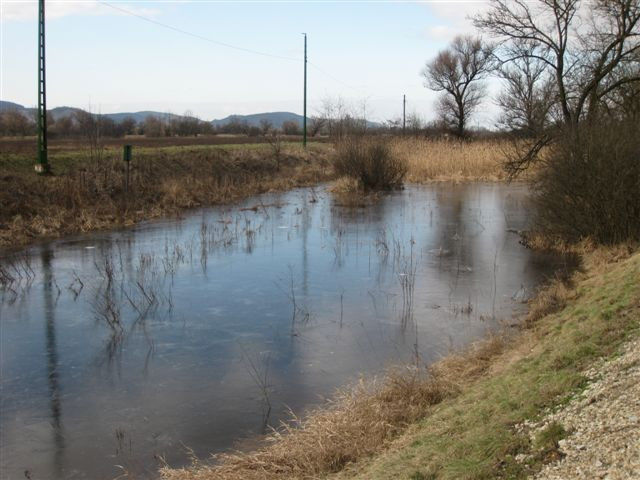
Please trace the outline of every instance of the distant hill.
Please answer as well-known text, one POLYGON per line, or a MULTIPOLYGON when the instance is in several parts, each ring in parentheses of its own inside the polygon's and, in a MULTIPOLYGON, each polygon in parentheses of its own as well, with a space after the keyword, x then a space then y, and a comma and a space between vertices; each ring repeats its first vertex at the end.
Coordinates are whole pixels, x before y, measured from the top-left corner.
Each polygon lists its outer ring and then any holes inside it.
POLYGON ((27 110, 23 106, 12 102, 0 100, 0 111, 12 110, 16 110, 20 111, 27 110))
MULTIPOLYGON (((281 128, 284 122, 290 121, 294 121, 302 128, 303 116, 290 112, 267 112, 247 115, 231 115, 221 119, 215 119, 210 122, 216 127, 221 127, 233 122, 242 123, 258 127, 263 120, 270 122, 274 128, 281 128)), ((126 112, 102 114, 103 116, 111 119, 118 123, 122 122, 125 117, 131 117, 138 123, 144 122, 147 117, 154 116, 162 118, 184 118, 183 116, 174 114, 154 111, 141 111, 137 112, 126 112)), ((31 118, 35 118, 35 108, 28 108, 16 103, 7 101, 0 100, 0 111, 12 110, 16 110, 31 118)), ((48 110, 55 120, 72 115, 76 112, 84 110, 74 107, 62 106, 48 110)), ((367 121, 368 128, 375 128, 381 125, 375 122, 367 121)))
POLYGON ((231 115, 222 119, 216 119, 211 122, 215 127, 223 126, 235 122, 248 124, 250 126, 260 126, 261 121, 268 121, 276 128, 281 128, 283 123, 289 121, 295 121, 301 128, 303 121, 303 116, 290 112, 265 112, 267 113, 262 113, 246 115, 231 115))
MULTIPOLYGON (((215 126, 223 126, 235 121, 248 123, 249 126, 259 126, 262 119, 264 119, 272 123, 274 127, 280 128, 285 121, 296 121, 301 127, 302 123, 302 116, 288 112, 272 112, 250 115, 232 115, 220 120, 213 120, 211 123, 215 126)), ((161 118, 183 118, 183 116, 174 114, 154 111, 141 111, 137 112, 130 112, 108 113, 102 115, 113 120, 118 123, 128 117, 132 117, 136 122, 140 123, 144 122, 147 117, 154 116, 161 118)), ((0 100, 0 111, 12 110, 16 110, 33 119, 36 108, 28 108, 16 103, 7 101, 0 100)), ((55 120, 72 115, 82 109, 71 107, 63 106, 48 110, 55 120)))
MULTIPOLYGON (((149 116, 156 116, 162 118, 182 118, 182 116, 173 114, 153 111, 143 111, 139 112, 132 112, 112 113, 102 114, 103 116, 111 119, 118 123, 127 117, 132 117, 139 123, 143 122, 149 116)), ((16 103, 7 101, 0 100, 0 111, 15 110, 33 119, 36 109, 34 108, 28 108, 16 103)), ((62 106, 48 110, 55 120, 73 115, 77 112, 81 112, 84 110, 74 107, 62 106)), ((96 111, 94 114, 98 114, 96 111)))
MULTIPOLYGON (((303 122, 303 116, 290 112, 264 112, 266 113, 261 113, 246 115, 231 115, 221 119, 212 120, 212 124, 217 127, 224 126, 232 122, 245 123, 249 126, 260 126, 261 121, 265 120, 271 123, 274 128, 281 128, 283 123, 289 121, 295 121, 301 129, 303 122)), ((367 128, 377 128, 382 125, 376 122, 367 121, 367 128)))
MULTIPOLYGON (((30 118, 35 118, 34 113, 35 115, 36 108, 29 108, 13 102, 3 101, 0 100, 0 111, 15 110, 30 118)), ((80 110, 72 107, 57 107, 48 111, 53 117, 56 120, 63 117, 72 115, 74 112, 80 110)))
POLYGON ((128 112, 118 113, 102 114, 106 117, 110 118, 118 123, 128 117, 133 118, 136 122, 141 123, 145 121, 147 117, 152 116, 165 119, 167 118, 171 119, 176 118, 184 118, 184 116, 170 113, 163 113, 155 111, 140 111, 138 112, 128 112))

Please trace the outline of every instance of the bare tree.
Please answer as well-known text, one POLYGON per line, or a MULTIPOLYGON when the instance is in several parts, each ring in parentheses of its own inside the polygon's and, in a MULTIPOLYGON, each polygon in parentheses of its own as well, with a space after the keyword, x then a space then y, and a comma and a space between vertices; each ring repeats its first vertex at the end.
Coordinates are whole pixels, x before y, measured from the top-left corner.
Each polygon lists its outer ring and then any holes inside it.
POLYGON ((69 115, 58 117, 56 122, 51 123, 47 120, 47 125, 51 125, 51 131, 59 136, 66 137, 71 136, 74 132, 74 125, 73 116, 69 115))
POLYGON ((290 121, 286 121, 282 123, 282 127, 281 127, 284 134, 289 135, 298 135, 301 133, 301 129, 299 124, 297 121, 291 120, 290 121))
POLYGON ((492 49, 479 38, 470 36, 457 36, 452 42, 447 49, 440 52, 434 60, 427 64, 422 72, 426 87, 443 93, 438 102, 438 108, 441 118, 452 128, 459 137, 464 137, 469 119, 481 102, 485 92, 481 81, 490 73, 492 64, 492 49))
MULTIPOLYGON (((614 90, 626 84, 640 81, 640 76, 618 75, 624 65, 631 61, 640 47, 640 4, 638 0, 500 0, 491 0, 491 9, 486 13, 478 16, 473 20, 477 27, 499 39, 502 45, 511 45, 515 42, 526 42, 534 48, 518 57, 527 58, 543 63, 551 72, 554 78, 558 105, 564 124, 575 131, 582 118, 595 118, 601 100, 614 90)), ((507 58, 506 62, 515 60, 507 58)))
POLYGON ((328 97, 322 100, 322 107, 319 116, 323 121, 329 135, 332 139, 339 140, 350 135, 361 135, 365 133, 366 127, 366 123, 354 113, 354 109, 349 105, 340 97, 334 98, 328 97))
POLYGON ((537 46, 527 41, 519 41, 504 49, 509 55, 510 61, 502 61, 497 68, 498 75, 504 80, 505 88, 497 98, 497 103, 503 112, 498 124, 522 136, 531 138, 543 134, 551 121, 556 94, 553 78, 550 74, 546 64, 535 55, 537 46))
MULTIPOLYGON (((617 88, 609 90, 602 98, 601 102, 602 109, 608 116, 616 118, 625 118, 636 123, 640 123, 640 81, 632 81, 619 85, 617 88)), ((637 50, 633 57, 620 66, 615 76, 607 82, 609 84, 617 81, 618 78, 640 78, 640 50, 637 50)))
POLYGON ((313 117, 309 119, 307 127, 308 136, 313 137, 317 136, 326 125, 326 119, 319 117, 313 117))
POLYGON ((266 119, 261 119, 259 125, 259 126, 262 136, 265 136, 272 131, 273 127, 273 123, 270 121, 266 119))
POLYGON ((153 115, 149 115, 144 119, 143 125, 144 133, 146 137, 161 137, 165 135, 165 125, 163 121, 159 118, 153 115))
POLYGON ((1 130, 0 134, 12 136, 23 136, 33 133, 35 122, 31 122, 29 118, 21 112, 15 109, 8 109, 0 113, 0 122, 1 130))
POLYGON ((406 131, 415 136, 418 136, 424 130, 425 124, 422 118, 414 111, 406 115, 406 131))
POLYGON ((92 161, 102 161, 104 151, 102 125, 98 115, 93 114, 91 111, 91 107, 89 107, 89 111, 81 110, 76 110, 74 113, 75 120, 78 126, 78 130, 81 136, 85 137, 89 150, 89 156, 92 161))
POLYGON ((136 132, 137 124, 136 120, 132 117, 130 116, 126 116, 121 122, 122 129, 123 129, 125 134, 127 135, 131 135, 135 133, 136 132))

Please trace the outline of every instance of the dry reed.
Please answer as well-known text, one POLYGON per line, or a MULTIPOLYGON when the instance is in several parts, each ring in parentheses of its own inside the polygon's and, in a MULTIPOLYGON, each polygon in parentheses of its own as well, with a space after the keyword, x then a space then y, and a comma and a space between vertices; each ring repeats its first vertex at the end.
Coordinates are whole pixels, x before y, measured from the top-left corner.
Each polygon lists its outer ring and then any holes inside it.
POLYGON ((392 143, 392 149, 394 153, 407 159, 408 167, 407 180, 412 182, 447 181, 494 181, 505 180, 507 176, 502 167, 506 142, 490 140, 463 142, 456 140, 437 140, 414 138, 397 138, 392 143))
POLYGON ((191 467, 179 469, 163 468, 161 474, 164 480, 274 479, 309 479, 341 470, 347 465, 379 452, 402 433, 408 426, 427 415, 433 406, 458 394, 463 384, 477 378, 487 371, 495 357, 503 352, 506 342, 502 336, 493 336, 475 344, 463 353, 450 355, 429 369, 412 367, 396 368, 381 378, 369 382, 361 381, 353 387, 340 391, 332 401, 308 414, 303 420, 296 417, 267 438, 265 447, 253 453, 234 453, 217 455, 215 465, 207 465, 196 460, 191 467))

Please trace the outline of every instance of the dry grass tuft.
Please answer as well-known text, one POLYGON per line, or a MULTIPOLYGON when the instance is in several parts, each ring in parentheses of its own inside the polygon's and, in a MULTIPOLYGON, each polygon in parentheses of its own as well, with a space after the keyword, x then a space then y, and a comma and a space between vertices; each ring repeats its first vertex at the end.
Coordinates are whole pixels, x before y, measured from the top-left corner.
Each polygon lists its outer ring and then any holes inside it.
POLYGON ((506 143, 494 140, 463 142, 455 140, 437 140, 414 138, 398 138, 392 141, 392 149, 394 153, 407 159, 408 169, 407 180, 418 183, 433 181, 469 181, 473 180, 494 181, 505 180, 507 176, 502 167, 506 143))
POLYGON ((329 189, 330 192, 336 194, 356 194, 365 191, 359 180, 348 176, 341 176, 335 181, 329 189))
POLYGON ((456 396, 464 383, 477 378, 487 371, 495 357, 503 352, 506 342, 502 336, 493 336, 470 347, 466 352, 450 355, 427 370, 414 367, 395 368, 380 379, 369 382, 360 381, 356 386, 342 391, 328 404, 312 412, 303 419, 295 418, 269 437, 267 446, 253 453, 222 454, 215 457, 217 464, 212 466, 196 462, 191 467, 180 469, 163 468, 160 473, 165 480, 225 480, 290 479, 309 479, 341 470, 347 465, 379 452, 406 430, 409 425, 428 415, 431 408, 446 399, 456 396))

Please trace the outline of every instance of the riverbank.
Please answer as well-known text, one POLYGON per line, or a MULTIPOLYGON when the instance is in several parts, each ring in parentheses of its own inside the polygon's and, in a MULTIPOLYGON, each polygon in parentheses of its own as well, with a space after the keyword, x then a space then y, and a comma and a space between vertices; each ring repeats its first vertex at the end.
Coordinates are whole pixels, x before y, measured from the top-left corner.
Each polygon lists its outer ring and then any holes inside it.
POLYGON ((310 144, 306 150, 298 145, 284 143, 276 145, 265 144, 212 146, 202 145, 135 148, 131 162, 128 182, 121 149, 115 147, 93 151, 86 149, 63 148, 53 151, 50 156, 53 172, 52 176, 38 176, 33 173, 33 160, 24 152, 5 152, 0 157, 0 248, 20 247, 38 239, 126 226, 145 220, 178 214, 185 209, 231 202, 271 190, 283 191, 302 186, 314 185, 333 178, 329 162, 330 146, 323 144, 310 144))
MULTIPOLYGON (((130 168, 128 186, 125 165, 122 159, 122 138, 92 147, 79 141, 57 141, 52 144, 49 157, 53 172, 52 176, 38 176, 33 172, 34 140, 3 139, 0 157, 0 249, 17 248, 41 239, 132 225, 140 221, 175 215, 189 208, 227 203, 268 191, 285 191, 293 188, 313 185, 335 179, 330 160, 335 153, 331 143, 312 142, 305 150, 298 144, 284 141, 238 144, 241 139, 233 138, 234 144, 212 144, 213 140, 204 136, 188 144, 189 139, 136 139, 130 168)), ((406 181, 416 183, 427 183, 435 181, 467 182, 476 181, 506 181, 501 164, 505 142, 482 140, 463 142, 405 137, 391 139, 392 153, 407 162, 406 181)), ((369 199, 347 198, 353 206, 367 205, 369 199)))
POLYGON ((640 254, 635 246, 585 252, 582 268, 569 279, 554 282, 538 294, 532 304, 522 330, 495 336, 477 344, 465 352, 447 357, 429 369, 410 367, 396 371, 374 382, 365 382, 338 395, 334 401, 274 435, 264 448, 254 453, 220 456, 218 466, 197 464, 188 469, 162 469, 161 474, 165 480, 298 478, 383 479, 526 478, 562 456, 560 440, 571 434, 569 426, 553 421, 534 433, 520 426, 540 421, 550 411, 569 402, 583 391, 589 383, 588 371, 595 363, 619 354, 625 343, 638 337, 640 322, 640 254))

